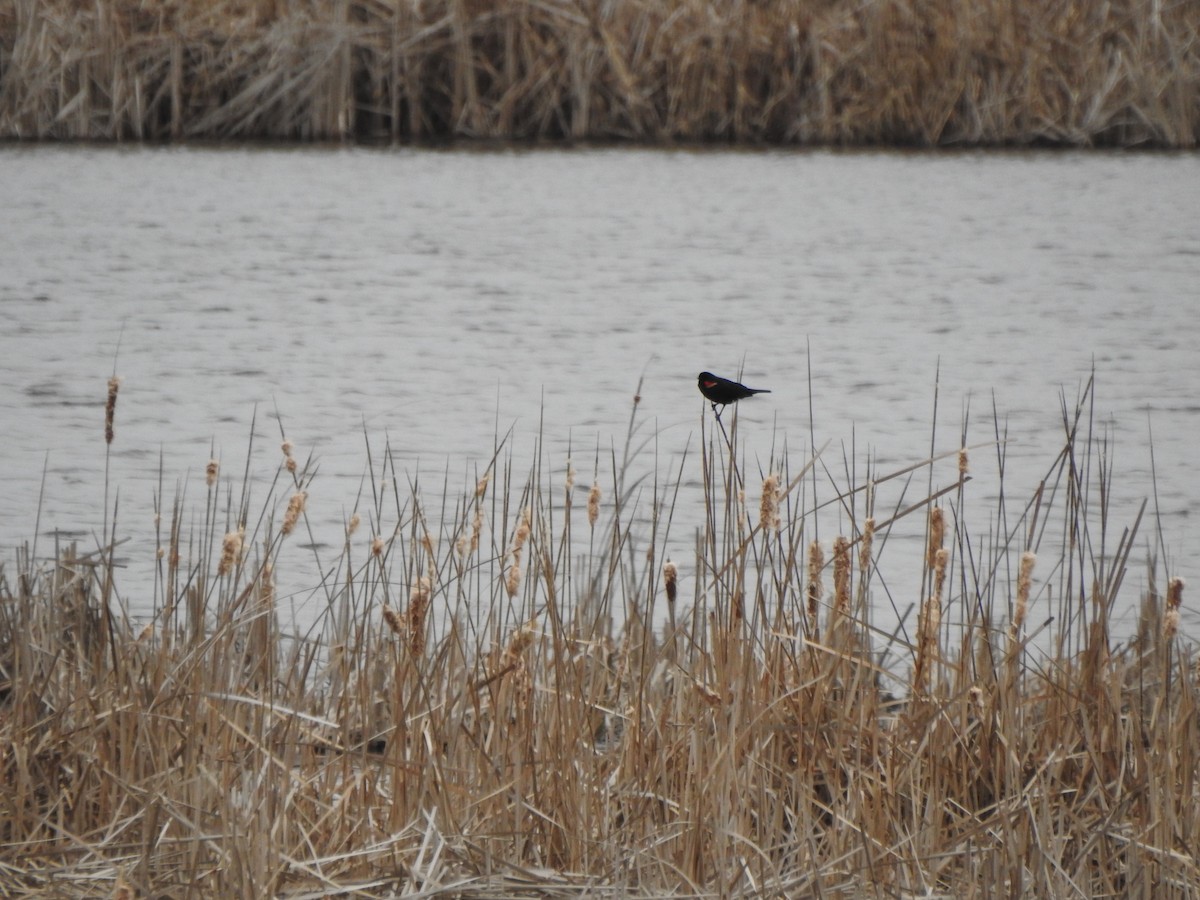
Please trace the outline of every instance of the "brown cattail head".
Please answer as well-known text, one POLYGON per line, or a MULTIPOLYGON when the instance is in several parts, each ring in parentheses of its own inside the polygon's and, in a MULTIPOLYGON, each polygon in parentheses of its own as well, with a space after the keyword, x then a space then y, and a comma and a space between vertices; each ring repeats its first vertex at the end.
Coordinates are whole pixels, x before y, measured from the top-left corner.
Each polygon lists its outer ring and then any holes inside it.
POLYGON ((285 439, 281 445, 281 449, 285 457, 285 466, 288 471, 295 473, 297 465, 292 453, 294 446, 291 440, 285 439))
POLYGON ((347 537, 352 536, 359 526, 361 522, 361 517, 358 513, 354 513, 349 520, 347 526, 346 531, 347 537))
POLYGON ((381 536, 377 536, 372 539, 371 551, 374 556, 381 557, 385 548, 385 541, 381 536))
POLYGON ((839 535, 833 542, 834 588, 835 594, 834 607, 837 611, 844 614, 849 612, 850 606, 850 543, 844 536, 839 535))
POLYGON ((508 570, 505 580, 505 585, 507 592, 510 597, 515 597, 519 588, 521 576, 519 557, 517 557, 508 570))
POLYGON ((779 514, 780 488, 780 480, 776 474, 769 474, 763 479, 759 526, 763 531, 772 530, 778 532, 782 526, 779 514))
POLYGON ((942 508, 938 506, 930 508, 929 519, 928 546, 927 555, 927 565, 932 568, 935 564, 937 550, 943 546, 944 536, 944 516, 942 508))
POLYGON ((207 486, 212 487, 217 481, 219 474, 219 461, 214 458, 209 461, 206 467, 206 482, 207 486))
POLYGON ((120 382, 119 378, 115 375, 108 380, 107 385, 108 389, 106 405, 105 422, 105 435, 106 443, 111 444, 114 438, 114 425, 115 409, 120 382))
POLYGON ((1179 577, 1174 577, 1168 580, 1166 603, 1166 610, 1164 614, 1163 625, 1164 635, 1167 640, 1172 639, 1178 631, 1180 619, 1180 611, 1184 581, 1179 577))
POLYGON ((912 676, 914 692, 926 693, 928 689, 934 652, 937 645, 942 613, 940 600, 932 595, 923 604, 918 616, 918 632, 916 654, 912 676))
POLYGON ((1018 577, 1016 602, 1014 611, 1013 626, 1014 632, 1019 629, 1025 620, 1031 587, 1032 573, 1036 560, 1036 554, 1031 551, 1027 551, 1021 555, 1018 577))
POLYGON ((226 534, 223 541, 222 556, 218 568, 218 575, 222 576, 228 574, 240 560, 243 545, 244 533, 244 527, 237 531, 233 531, 226 534))
POLYGON ((668 602, 673 604, 676 600, 677 594, 677 566, 669 559, 664 563, 663 570, 663 575, 666 594, 668 602))
POLYGON ((859 553, 859 565, 860 573, 864 576, 868 573, 870 566, 873 541, 876 524, 874 517, 868 517, 864 523, 861 538, 859 553))
POLYGON ((933 572, 934 578, 934 596, 940 601, 942 597, 949 556, 949 549, 942 547, 935 551, 933 572))
POLYGON ((475 498, 482 498, 486 492, 491 477, 490 472, 488 472, 478 479, 475 491, 475 498))
POLYGON ((407 634, 411 653, 415 656, 420 656, 424 654, 426 637, 426 615, 429 607, 432 585, 431 579, 427 576, 421 576, 410 592, 410 601, 407 613, 407 634))
POLYGON ((289 535, 294 529, 299 518, 305 510, 307 497, 307 492, 299 491, 292 496, 289 502, 284 518, 281 531, 283 535, 289 535))
POLYGON ((567 459, 567 465, 565 483, 565 489, 568 500, 574 487, 576 474, 576 470, 571 460, 567 459))
POLYGON ((587 514, 589 526, 594 528, 599 515, 600 504, 601 500, 601 490, 598 481, 594 481, 588 495, 587 514))
POLYGON ((461 535, 456 545, 460 556, 466 557, 477 551, 483 520, 482 504, 476 504, 472 522, 471 532, 469 536, 465 534, 461 535))
POLYGON ((395 610, 385 604, 382 609, 382 617, 389 628, 395 635, 400 636, 404 635, 405 628, 404 623, 400 615, 395 610))
POLYGON ((957 463, 958 461, 958 473, 960 481, 965 479, 969 470, 968 450, 965 446, 958 451, 957 463))
POLYGON ((1168 610, 1178 610, 1182 602, 1182 592, 1186 582, 1180 577, 1172 577, 1168 582, 1168 586, 1166 604, 1168 610))

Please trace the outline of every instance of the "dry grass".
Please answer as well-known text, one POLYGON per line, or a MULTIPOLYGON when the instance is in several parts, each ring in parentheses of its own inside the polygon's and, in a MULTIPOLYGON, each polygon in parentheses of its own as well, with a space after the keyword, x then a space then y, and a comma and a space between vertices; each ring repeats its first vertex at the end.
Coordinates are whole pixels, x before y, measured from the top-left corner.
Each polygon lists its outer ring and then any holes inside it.
POLYGON ((984 512, 986 541, 962 525, 975 516, 964 454, 948 484, 934 484, 930 459, 904 472, 835 476, 820 455, 791 472, 786 459, 773 462, 760 497, 736 454, 738 426, 705 429, 700 458, 684 459, 673 477, 627 482, 637 429, 635 401, 623 463, 578 484, 573 463, 551 472, 539 454, 523 480, 500 450, 474 486, 434 516, 385 455, 346 527, 346 542, 323 587, 328 600, 309 635, 286 635, 277 610, 276 575, 292 558, 287 528, 305 530, 310 466, 296 464, 289 441, 263 510, 249 508, 250 490, 211 469, 200 526, 177 503, 163 510, 153 620, 134 625, 115 591, 110 547, 84 557, 67 547, 45 566, 23 554, 11 577, 0 569, 0 895, 204 897, 418 893, 463 896, 1195 896, 1200 892, 1197 673, 1177 633, 1182 582, 1145 594, 1137 636, 1115 647, 1107 623, 1126 570, 1137 522, 1113 548, 1104 515, 1112 473, 1087 428, 1087 395, 1076 410, 1064 409, 1064 448, 1019 516, 984 512), (873 629, 871 609, 888 598, 876 551, 904 516, 928 518, 928 539, 911 564, 925 571, 926 596, 914 635, 894 638, 873 629), (664 560, 680 485, 702 477, 706 512, 690 559, 664 560), (876 489, 891 477, 929 473, 929 495, 890 513, 874 509, 876 489))
POLYGON ((152 5, 136 0, 10 0, 0 8, 0 136, 24 139, 134 139, 223 138, 433 140, 458 138, 774 142, 792 144, 1002 145, 1023 144, 1195 146, 1200 133, 1200 6, 1189 0, 803 0, 497 0, 190 0, 152 5))

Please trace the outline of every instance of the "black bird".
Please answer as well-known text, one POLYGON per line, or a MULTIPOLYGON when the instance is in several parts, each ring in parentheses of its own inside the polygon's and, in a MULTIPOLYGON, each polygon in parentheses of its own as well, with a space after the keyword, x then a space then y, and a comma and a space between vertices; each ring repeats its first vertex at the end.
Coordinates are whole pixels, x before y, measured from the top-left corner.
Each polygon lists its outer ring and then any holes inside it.
POLYGON ((712 404, 714 413, 719 417, 718 405, 723 407, 739 400, 761 393, 770 393, 768 389, 753 389, 734 381, 720 377, 706 371, 699 374, 698 379, 698 387, 703 396, 712 404))

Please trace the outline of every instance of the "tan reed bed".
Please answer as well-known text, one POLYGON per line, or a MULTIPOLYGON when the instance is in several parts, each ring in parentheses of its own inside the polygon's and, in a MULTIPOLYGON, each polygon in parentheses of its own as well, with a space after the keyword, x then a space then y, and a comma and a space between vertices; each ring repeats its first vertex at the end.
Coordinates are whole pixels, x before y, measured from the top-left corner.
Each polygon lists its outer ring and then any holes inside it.
POLYGON ((785 457, 752 478, 740 456, 737 418, 703 426, 700 450, 663 475, 655 464, 640 478, 636 399, 621 462, 549 462, 539 449, 525 471, 502 446, 469 490, 427 503, 386 453, 370 461, 370 489, 354 504, 339 557, 321 560, 327 603, 309 634, 288 636, 278 610, 277 585, 306 529, 311 469, 286 441, 262 509, 246 499, 264 494, 209 464, 200 526, 178 503, 162 507, 154 619, 134 624, 119 596, 109 547, 85 557, 66 547, 50 565, 22 556, 0 581, 0 896, 110 897, 531 896, 1118 896, 1193 897, 1198 893, 1197 670, 1178 630, 1183 583, 1170 578, 1160 597, 1153 565, 1136 636, 1117 646, 1108 626, 1135 544, 1136 521, 1118 539, 1104 516, 1114 483, 1101 443, 1087 435, 1089 394, 1074 411, 1064 408, 1064 448, 1018 513, 975 509, 969 470, 1004 450, 959 451, 888 473, 822 452, 794 469, 785 457), (927 539, 908 563, 925 576, 916 628, 893 637, 874 629, 872 610, 890 599, 879 553, 897 524, 927 520, 927 539), (679 544, 678 495, 702 481, 705 503, 693 554, 667 561, 663 548, 679 544), (930 485, 885 511, 876 500, 898 478, 930 485))
POLYGON ((1200 134, 1200 4, 1178 0, 763 0, 486 0, 192 0, 149 5, 141 0, 11 0, 0 7, 0 136, 21 139, 163 140, 168 139, 558 140, 712 141, 791 144, 1029 145, 1194 147, 1200 134))

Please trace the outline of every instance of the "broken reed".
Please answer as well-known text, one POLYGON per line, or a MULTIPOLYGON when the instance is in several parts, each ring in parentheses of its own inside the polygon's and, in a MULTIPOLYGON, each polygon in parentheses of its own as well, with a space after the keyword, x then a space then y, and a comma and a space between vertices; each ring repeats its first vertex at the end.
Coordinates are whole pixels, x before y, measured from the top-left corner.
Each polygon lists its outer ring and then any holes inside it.
POLYGON ((80 4, 72 0, 12 0, 0 7, 0 136, 21 139, 141 140, 258 138, 416 141, 460 138, 760 142, 791 144, 1007 145, 1028 144, 1193 147, 1200 136, 1200 3, 1136 0, 1090 3, 1071 0, 765 0, 755 3, 720 0, 422 0, 187 0, 167 5, 125 0, 80 4))
POLYGON ((586 506, 561 500, 576 468, 533 465, 523 480, 500 453, 458 498, 400 497, 390 451, 353 504, 340 557, 318 559, 325 603, 304 635, 288 636, 276 607, 278 576, 300 550, 285 532, 305 524, 311 473, 285 446, 274 485, 239 486, 210 463, 201 525, 174 503, 159 552, 155 616, 139 625, 97 584, 114 580, 109 548, 85 557, 66 547, 46 566, 20 556, 15 585, 0 573, 0 893, 151 896, 316 896, 397 891, 492 897, 539 891, 597 895, 780 896, 853 895, 1194 896, 1200 875, 1192 847, 1200 833, 1198 676, 1190 648, 1177 636, 1185 586, 1171 577, 1161 598, 1152 566, 1136 635, 1116 646, 1107 623, 1126 574, 1138 524, 1096 558, 1114 483, 1098 448, 1075 438, 1092 415, 1083 405, 1064 421, 1064 449, 1017 514, 976 517, 964 454, 953 471, 930 459, 932 494, 883 510, 889 472, 841 481, 821 459, 769 460, 760 492, 742 466, 735 409, 727 433, 704 424, 701 459, 684 458, 677 475, 606 494, 599 483, 625 484, 625 472, 595 472, 577 488, 586 506), (890 586, 877 551, 904 521, 927 524, 927 538, 889 566, 924 573, 924 607, 893 636, 872 624, 890 586), (675 496, 699 476, 705 512, 693 535, 672 534, 675 496), (988 520, 1005 524, 997 540, 966 532, 963 522, 988 520), (1030 649, 1034 621, 1041 633, 1047 658, 1030 649), (450 511, 431 529, 425 509, 450 511), (267 497, 254 512, 238 496, 267 497))

